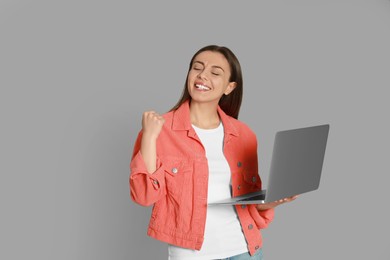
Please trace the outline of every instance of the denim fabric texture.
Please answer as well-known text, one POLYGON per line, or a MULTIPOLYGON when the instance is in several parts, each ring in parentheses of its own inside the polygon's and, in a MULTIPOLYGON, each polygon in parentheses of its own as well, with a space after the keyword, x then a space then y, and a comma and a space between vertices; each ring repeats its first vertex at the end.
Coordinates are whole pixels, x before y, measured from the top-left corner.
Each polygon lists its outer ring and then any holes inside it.
MULTIPOLYGON (((144 206, 154 205, 152 212, 147 233, 152 237, 161 241, 185 248, 200 250, 203 244, 207 209, 208 177, 208 164, 204 148, 191 125, 190 118, 189 102, 187 101, 176 110, 164 114, 165 122, 157 141, 157 160, 156 164, 157 170, 153 173, 148 173, 140 151, 142 136, 142 130, 139 134, 134 147, 130 168, 130 195, 133 201, 144 206)), ((261 190, 261 180, 258 172, 257 139, 255 133, 244 123, 227 115, 218 106, 218 112, 224 127, 224 154, 231 170, 232 196, 237 196, 247 193, 261 190)), ((258 211, 255 205, 237 205, 236 210, 248 247, 249 252, 253 255, 262 245, 262 238, 260 230, 266 228, 274 217, 274 209, 258 211)))

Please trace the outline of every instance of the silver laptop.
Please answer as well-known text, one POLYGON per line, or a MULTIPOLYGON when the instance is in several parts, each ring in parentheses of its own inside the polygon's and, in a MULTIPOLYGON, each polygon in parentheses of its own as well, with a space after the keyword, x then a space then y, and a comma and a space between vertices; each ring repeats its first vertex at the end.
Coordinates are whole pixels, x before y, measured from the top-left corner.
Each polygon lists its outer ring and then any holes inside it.
POLYGON ((272 202, 289 197, 316 190, 319 186, 327 141, 329 130, 329 124, 302 128, 282 131, 277 132, 275 136, 273 151, 268 184, 267 189, 228 199, 211 203, 208 205, 214 205, 257 204, 272 202))

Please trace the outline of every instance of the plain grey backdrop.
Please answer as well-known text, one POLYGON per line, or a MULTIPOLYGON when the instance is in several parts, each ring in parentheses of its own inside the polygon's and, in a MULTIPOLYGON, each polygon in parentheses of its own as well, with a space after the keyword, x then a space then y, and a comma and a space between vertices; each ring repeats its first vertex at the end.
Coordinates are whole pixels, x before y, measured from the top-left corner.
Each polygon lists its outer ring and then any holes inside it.
POLYGON ((130 157, 136 135, 140 129, 142 111, 153 109, 163 114, 175 104, 183 88, 189 61, 195 51, 208 44, 226 45, 235 52, 241 63, 244 76, 244 97, 240 119, 252 127, 259 139, 259 157, 261 177, 266 185, 275 131, 326 123, 331 125, 320 189, 302 196, 294 202, 277 208, 275 220, 268 229, 263 231, 265 260, 294 259, 389 259, 390 214, 388 205, 390 130, 389 116, 390 56, 390 2, 386 0, 357 0, 191 1, 104 1, 0 0, 0 47, 1 179, 0 184, 1 212, 0 231, 0 259, 94 259, 167 259, 167 246, 146 236, 150 209, 136 205, 130 200, 128 182, 130 157))

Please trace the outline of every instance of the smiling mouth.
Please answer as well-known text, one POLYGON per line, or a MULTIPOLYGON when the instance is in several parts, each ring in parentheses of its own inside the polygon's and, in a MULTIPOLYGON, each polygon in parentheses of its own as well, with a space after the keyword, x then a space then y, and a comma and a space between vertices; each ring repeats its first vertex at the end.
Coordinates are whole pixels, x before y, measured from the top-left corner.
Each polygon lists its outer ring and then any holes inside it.
POLYGON ((200 84, 195 84, 195 86, 197 89, 207 91, 212 89, 204 85, 200 84))

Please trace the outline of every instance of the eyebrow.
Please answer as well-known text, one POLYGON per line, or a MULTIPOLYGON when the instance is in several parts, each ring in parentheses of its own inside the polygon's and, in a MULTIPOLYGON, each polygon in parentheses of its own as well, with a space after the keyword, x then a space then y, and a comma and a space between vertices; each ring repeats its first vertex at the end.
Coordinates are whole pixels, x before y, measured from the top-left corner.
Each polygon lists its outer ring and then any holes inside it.
MULTIPOLYGON (((213 65, 212 68, 222 69, 220 70, 224 71, 222 67, 215 65, 213 65)), ((199 63, 203 65, 204 67, 204 63, 200 61, 195 61, 192 63, 196 64, 194 63, 199 63)))

